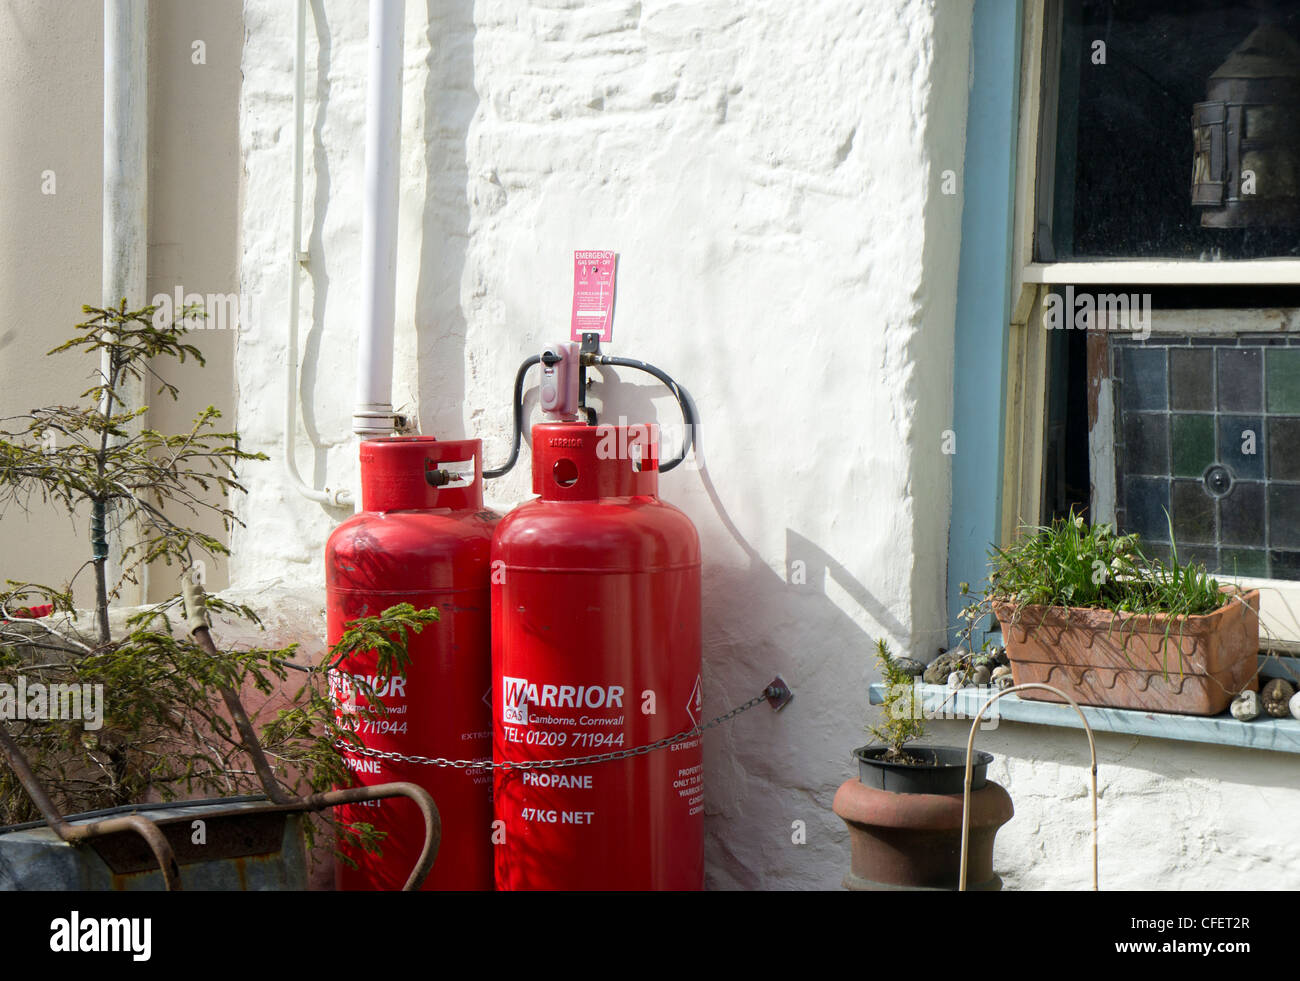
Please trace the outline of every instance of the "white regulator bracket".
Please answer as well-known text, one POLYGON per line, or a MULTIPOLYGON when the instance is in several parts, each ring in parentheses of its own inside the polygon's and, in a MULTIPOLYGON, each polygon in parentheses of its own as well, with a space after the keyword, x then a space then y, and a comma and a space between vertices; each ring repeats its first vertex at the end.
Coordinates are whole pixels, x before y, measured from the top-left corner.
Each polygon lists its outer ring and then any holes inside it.
POLYGON ((579 344, 572 342, 560 342, 547 347, 541 355, 542 377, 540 388, 540 408, 552 418, 561 421, 577 420, 579 411, 579 379, 580 375, 579 344))

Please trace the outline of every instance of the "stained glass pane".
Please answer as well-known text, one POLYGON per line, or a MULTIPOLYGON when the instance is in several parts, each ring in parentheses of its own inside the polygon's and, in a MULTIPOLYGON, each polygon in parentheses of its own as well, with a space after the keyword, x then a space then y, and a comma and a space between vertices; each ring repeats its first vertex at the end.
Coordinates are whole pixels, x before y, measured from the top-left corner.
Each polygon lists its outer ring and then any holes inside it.
POLYGON ((1171 525, 1180 560, 1202 561, 1221 574, 1300 580, 1300 383, 1300 338, 1294 335, 1202 337, 1154 335, 1146 340, 1114 339, 1110 346, 1110 370, 1117 390, 1115 440, 1117 524, 1121 531, 1138 533, 1156 555, 1167 555, 1171 525))

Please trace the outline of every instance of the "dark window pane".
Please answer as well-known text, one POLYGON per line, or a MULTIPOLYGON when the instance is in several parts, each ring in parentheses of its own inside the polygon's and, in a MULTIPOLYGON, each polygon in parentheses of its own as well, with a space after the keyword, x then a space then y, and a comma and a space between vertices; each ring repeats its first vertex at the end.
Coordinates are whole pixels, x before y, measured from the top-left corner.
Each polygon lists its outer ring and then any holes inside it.
POLYGON ((1268 412, 1273 413, 1300 414, 1300 350, 1292 348, 1271 348, 1266 352, 1267 368, 1268 412))
POLYGON ((1274 413, 1272 406, 1290 407, 1291 384, 1300 380, 1300 334, 1285 332, 1274 335, 1192 336, 1160 333, 1143 342, 1114 338, 1109 344, 1111 377, 1120 390, 1115 399, 1114 458, 1117 496, 1114 522, 1122 532, 1139 534, 1149 554, 1168 554, 1170 523, 1180 560, 1201 562, 1219 574, 1300 580, 1300 412, 1274 413), (1264 405, 1263 411, 1225 411, 1224 405, 1264 405), (1163 392, 1170 396, 1168 408, 1154 408, 1163 392), (1208 400, 1197 400, 1197 391, 1209 393, 1208 400), (1225 379, 1231 381, 1232 393, 1224 392, 1225 379))
POLYGON ((1243 42, 1282 51, 1284 63, 1300 34, 1300 5, 1281 0, 1064 0, 1059 17, 1046 25, 1050 44, 1060 35, 1056 97, 1044 105, 1043 141, 1054 150, 1055 172, 1040 192, 1035 250, 1038 260, 1118 258, 1243 259, 1300 255, 1300 238, 1283 222, 1300 208, 1289 128, 1297 125, 1295 78, 1276 84, 1269 99, 1252 91, 1235 101, 1224 96, 1225 81, 1211 86, 1211 76, 1243 50, 1243 42), (1267 15, 1274 21, 1262 35, 1255 33, 1267 15), (1258 141, 1252 148, 1238 145, 1240 136, 1258 141), (1243 181, 1247 169, 1257 177, 1253 186, 1243 181))
POLYGON ((1160 476, 1169 473, 1169 451, 1168 414, 1134 413, 1126 417, 1124 429, 1124 453, 1129 472, 1136 475, 1160 476))
POLYGON ((1221 541, 1227 545, 1250 545, 1261 546, 1265 544, 1264 507, 1264 484, 1237 483, 1220 502, 1220 517, 1221 541))
POLYGON ((1140 411, 1163 410, 1168 408, 1168 388, 1165 349, 1161 347, 1148 348, 1127 345, 1122 348, 1123 400, 1126 409, 1140 411))
POLYGON ((1150 559, 1168 563, 1170 559, 1170 548, 1168 544, 1143 542, 1143 552, 1150 559))
POLYGON ((1174 476, 1200 478, 1216 458, 1214 415, 1174 415, 1172 423, 1172 463, 1174 476))
POLYGON ((1188 349, 1174 349, 1169 352, 1170 370, 1171 404, 1174 410, 1214 411, 1214 371, 1213 352, 1209 350, 1192 348, 1188 349))
POLYGON ((1173 502, 1172 513, 1175 541, 1181 546, 1185 544, 1214 544, 1216 540, 1215 499, 1200 481, 1174 481, 1172 495, 1173 502))
POLYGON ((1300 487, 1287 485, 1274 485, 1269 488, 1268 499, 1269 544, 1275 548, 1288 549, 1300 549, 1300 487))
POLYGON ((1222 548, 1218 571, 1225 575, 1255 577, 1268 577, 1268 553, 1260 549, 1242 549, 1222 548))
POLYGON ((1262 480, 1264 476, 1264 454, 1262 417, 1256 416, 1219 416, 1218 421, 1218 448, 1217 461, 1227 466, 1235 479, 1245 479, 1262 480))
POLYGON ((1268 423, 1269 432, 1267 453, 1268 457, 1269 479, 1276 480, 1300 481, 1300 419, 1288 418, 1271 418, 1268 423))
POLYGON ((1127 515, 1127 531, 1137 533, 1142 539, 1154 542, 1169 542, 1167 512, 1170 506, 1169 480, 1140 477, 1130 477, 1125 480, 1125 503, 1127 515))
POLYGON ((1214 570, 1218 565, 1218 550, 1211 546, 1181 546, 1177 548, 1179 564, 1184 565, 1194 564, 1203 566, 1208 570, 1214 570))
POLYGON ((1221 411, 1259 411, 1263 408, 1262 361, 1260 349, 1223 348, 1217 351, 1218 363, 1218 406, 1221 411))
POLYGON ((1295 580, 1300 579, 1300 551, 1291 551, 1275 550, 1270 552, 1270 578, 1295 580))

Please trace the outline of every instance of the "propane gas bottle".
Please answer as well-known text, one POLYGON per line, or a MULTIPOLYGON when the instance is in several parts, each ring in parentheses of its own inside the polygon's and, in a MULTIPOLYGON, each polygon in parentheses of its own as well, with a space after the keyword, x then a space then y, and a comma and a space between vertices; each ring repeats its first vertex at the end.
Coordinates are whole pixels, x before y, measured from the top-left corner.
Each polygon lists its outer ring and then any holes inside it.
MULTIPOLYGON (((355 729, 365 748, 414 756, 485 760, 491 753, 489 556, 491 536, 499 516, 483 509, 480 440, 440 442, 429 437, 397 437, 362 442, 360 453, 363 510, 339 526, 329 538, 326 554, 328 637, 333 645, 351 621, 406 602, 418 609, 437 608, 441 619, 408 637, 409 664, 405 678, 378 676, 374 651, 347 659, 329 681, 337 719, 355 729), (386 710, 382 718, 366 711, 353 679, 364 677, 386 710), (449 471, 473 471, 470 481, 446 482, 449 471)), ((493 888, 491 777, 486 769, 452 769, 394 761, 345 750, 343 759, 358 785, 410 781, 430 792, 441 816, 441 844, 425 890, 484 890, 493 888)), ((368 823, 387 835, 380 843, 382 857, 345 844, 340 847, 359 867, 338 863, 336 878, 339 889, 400 889, 415 865, 424 842, 424 820, 415 804, 404 797, 336 808, 340 823, 368 823)))
MULTIPOLYGON (((498 764, 576 758, 634 749, 693 728, 701 713, 700 553, 697 531, 682 511, 658 499, 657 431, 652 425, 622 427, 550 422, 533 427, 533 491, 539 495, 502 518, 492 542, 493 752, 498 764)), ((626 759, 551 768, 499 768, 495 771, 496 883, 499 889, 572 890, 702 889, 703 882, 703 750, 699 737, 626 759)))

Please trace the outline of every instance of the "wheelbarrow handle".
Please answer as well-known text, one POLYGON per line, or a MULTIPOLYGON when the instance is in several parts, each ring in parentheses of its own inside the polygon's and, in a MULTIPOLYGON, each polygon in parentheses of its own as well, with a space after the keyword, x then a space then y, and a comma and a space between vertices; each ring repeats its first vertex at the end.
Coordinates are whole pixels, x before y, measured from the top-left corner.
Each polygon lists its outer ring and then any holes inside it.
POLYGON ((414 801, 420 809, 425 821, 425 841, 419 858, 403 887, 403 891, 416 891, 420 889, 432 868, 440 846, 441 834, 441 823, 439 811, 432 797, 424 788, 410 782, 397 782, 373 786, 348 788, 316 794, 302 799, 301 804, 304 808, 316 810, 364 801, 404 796, 414 801))
POLYGON ((92 839, 124 831, 134 832, 143 838, 158 862, 166 891, 178 891, 182 889, 178 864, 169 842, 155 823, 140 815, 129 815, 78 825, 68 823, 40 784, 21 750, 11 737, 4 725, 0 721, 0 754, 8 764, 50 827, 62 840, 71 844, 82 844, 92 839))

